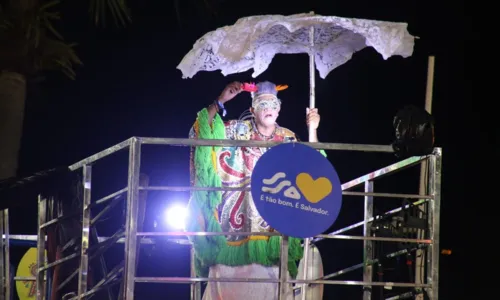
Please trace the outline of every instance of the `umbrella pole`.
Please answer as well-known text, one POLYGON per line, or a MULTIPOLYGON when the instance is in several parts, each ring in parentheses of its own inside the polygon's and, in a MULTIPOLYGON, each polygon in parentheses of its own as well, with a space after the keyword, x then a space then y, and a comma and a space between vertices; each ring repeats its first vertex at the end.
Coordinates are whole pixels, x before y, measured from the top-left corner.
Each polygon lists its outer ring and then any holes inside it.
MULTIPOLYGON (((312 27, 311 25, 309 33, 309 42, 310 46, 309 57, 309 68, 310 90, 309 109, 315 108, 315 67, 314 44, 314 35, 315 33, 313 25, 312 27)), ((310 238, 305 238, 304 242, 303 275, 303 280, 308 280, 309 264, 313 262, 307 261, 309 260, 310 244, 310 238)), ((302 284, 301 293, 301 300, 306 300, 308 284, 302 284)), ((313 137, 316 137, 316 129, 309 128, 309 142, 313 142, 313 137)), ((319 288, 322 289, 322 286, 319 288)))
MULTIPOLYGON (((309 58, 309 67, 310 91, 309 108, 311 109, 315 108, 315 67, 314 44, 314 34, 315 34, 313 25, 311 27, 309 33, 309 41, 310 45, 309 58)), ((309 142, 312 142, 312 137, 317 135, 316 134, 316 130, 314 129, 309 128, 309 142)))

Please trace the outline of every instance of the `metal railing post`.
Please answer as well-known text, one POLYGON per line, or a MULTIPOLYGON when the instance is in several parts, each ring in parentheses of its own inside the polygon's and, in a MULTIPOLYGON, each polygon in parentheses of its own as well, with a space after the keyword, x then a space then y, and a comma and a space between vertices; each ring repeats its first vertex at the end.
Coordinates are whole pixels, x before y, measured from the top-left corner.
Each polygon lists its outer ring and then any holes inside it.
POLYGON ((124 295, 126 300, 134 300, 135 280, 136 269, 137 233, 138 208, 139 194, 139 179, 141 150, 141 143, 137 138, 133 138, 130 145, 129 154, 128 183, 128 188, 126 208, 125 239, 125 258, 124 281, 124 295))
POLYGON ((83 294, 87 292, 88 270, 89 263, 88 258, 88 254, 87 250, 89 246, 90 230, 90 215, 91 193, 91 187, 92 167, 89 165, 83 165, 83 179, 82 183, 83 187, 82 219, 81 243, 80 266, 78 278, 78 299, 83 299, 83 294))
MULTIPOLYGON (((195 282, 191 284, 191 300, 200 300, 201 298, 201 282, 195 282)), ((195 250, 192 244, 190 247, 190 273, 191 278, 196 278, 195 263, 195 250)))
POLYGON ((9 224, 9 210, 6 208, 3 212, 4 230, 5 240, 4 244, 5 262, 4 268, 5 272, 5 298, 6 300, 10 300, 11 298, 11 287, 12 289, 11 281, 10 258, 10 240, 9 231, 10 233, 9 224))
POLYGON ((5 296, 6 282, 7 281, 9 277, 5 275, 5 267, 6 263, 4 259, 5 249, 5 245, 6 241, 3 239, 4 231, 4 218, 3 211, 0 211, 0 236, 2 237, 0 240, 0 269, 1 267, 0 276, 0 300, 6 300, 5 296))
MULTIPOLYGON (((303 280, 308 280, 309 262, 309 252, 311 247, 310 242, 311 244, 311 240, 310 238, 306 238, 305 240, 304 238, 304 252, 303 250, 304 255, 304 259, 303 270, 304 274, 303 276, 303 280)), ((307 290, 308 284, 303 284, 301 288, 301 300, 307 300, 306 298, 307 294, 307 290)))
MULTIPOLYGON (((363 243, 363 282, 372 282, 373 279, 372 274, 373 269, 372 264, 368 263, 373 259, 373 241, 368 240, 364 240, 363 243)), ((364 196, 364 216, 363 235, 366 237, 371 236, 371 224, 367 221, 373 218, 373 196, 364 196)), ((363 300, 370 300, 372 292, 372 286, 363 286, 363 300)), ((374 181, 365 181, 365 193, 374 193, 374 181)))
POLYGON ((282 235, 281 239, 280 248, 280 263, 279 282, 279 286, 278 290, 279 294, 278 300, 286 300, 287 292, 289 289, 287 281, 288 279, 288 243, 289 241, 288 236, 282 235))
POLYGON ((431 283, 430 293, 428 293, 431 300, 438 300, 439 267, 440 243, 439 245, 440 229, 440 211, 441 189, 441 179, 442 157, 442 153, 441 148, 435 148, 433 156, 430 157, 429 166, 429 193, 435 197, 429 202, 428 217, 429 237, 432 241, 428 249, 427 260, 427 283, 431 283))
POLYGON ((36 292, 36 300, 43 300, 45 297, 45 284, 46 286, 45 275, 46 271, 41 270, 45 265, 45 255, 46 229, 41 226, 46 222, 47 212, 46 210, 47 206, 47 199, 39 195, 38 198, 38 218, 37 241, 37 259, 36 292))

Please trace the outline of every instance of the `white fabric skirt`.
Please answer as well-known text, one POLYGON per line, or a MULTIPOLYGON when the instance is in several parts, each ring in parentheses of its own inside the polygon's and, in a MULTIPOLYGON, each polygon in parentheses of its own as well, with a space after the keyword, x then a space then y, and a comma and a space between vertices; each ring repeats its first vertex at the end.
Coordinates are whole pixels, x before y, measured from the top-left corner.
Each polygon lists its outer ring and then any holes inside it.
MULTIPOLYGON (((278 300, 278 283, 236 282, 209 282, 204 293, 203 300, 278 300)), ((251 264, 242 266, 234 267, 222 265, 217 265, 210 267, 209 274, 209 278, 252 278, 279 279, 279 266, 267 267, 257 264, 251 264)), ((308 261, 307 276, 305 276, 303 260, 300 261, 297 279, 315 279, 320 278, 324 275, 321 256, 317 247, 311 246, 308 257, 308 261)), ((307 287, 306 300, 319 300, 323 299, 323 285, 307 287)), ((285 300, 302 300, 300 288, 296 293, 294 298, 293 287, 289 285, 285 300)), ((303 287, 299 283, 298 288, 303 287)), ((288 279, 291 279, 288 273, 288 279)))
MULTIPOLYGON (((253 300, 257 299, 262 300, 278 300, 278 283, 242 282, 209 282, 206 288, 203 296, 203 300, 253 300)), ((222 265, 217 265, 210 267, 209 274, 209 278, 251 278, 274 279, 279 279, 279 266, 268 267, 256 264, 250 265, 239 266, 235 267, 222 265)), ((294 300, 292 288, 288 288, 286 300, 294 300)))

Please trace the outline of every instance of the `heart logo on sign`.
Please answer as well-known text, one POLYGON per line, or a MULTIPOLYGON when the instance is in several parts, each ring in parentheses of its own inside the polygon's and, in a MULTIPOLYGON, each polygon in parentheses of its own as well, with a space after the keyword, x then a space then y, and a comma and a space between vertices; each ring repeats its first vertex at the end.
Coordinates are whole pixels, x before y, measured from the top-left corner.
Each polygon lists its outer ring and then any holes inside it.
POLYGON ((308 202, 313 203, 318 203, 326 197, 332 192, 332 184, 329 179, 325 178, 326 177, 321 177, 315 180, 307 173, 300 173, 296 178, 296 184, 297 186, 308 202))

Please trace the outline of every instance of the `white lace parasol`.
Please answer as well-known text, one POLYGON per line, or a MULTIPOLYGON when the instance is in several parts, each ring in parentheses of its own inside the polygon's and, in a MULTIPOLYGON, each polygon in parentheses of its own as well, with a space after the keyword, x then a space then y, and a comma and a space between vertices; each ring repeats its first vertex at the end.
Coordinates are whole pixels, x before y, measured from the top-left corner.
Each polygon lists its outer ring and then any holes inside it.
POLYGON ((182 71, 183 78, 190 78, 200 71, 209 71, 220 70, 224 76, 235 73, 244 72, 252 68, 255 72, 251 75, 255 78, 266 70, 275 55, 281 53, 285 54, 308 53, 313 54, 316 68, 323 79, 334 69, 348 61, 354 53, 368 46, 372 47, 381 54, 384 59, 394 55, 406 57, 413 55, 414 37, 407 32, 407 23, 399 23, 308 14, 298 14, 289 16, 273 15, 252 16, 239 19, 234 25, 220 28, 206 34, 195 43, 192 50, 185 56, 177 68, 182 71), (314 27, 314 45, 311 52, 309 33, 310 27, 314 27))

